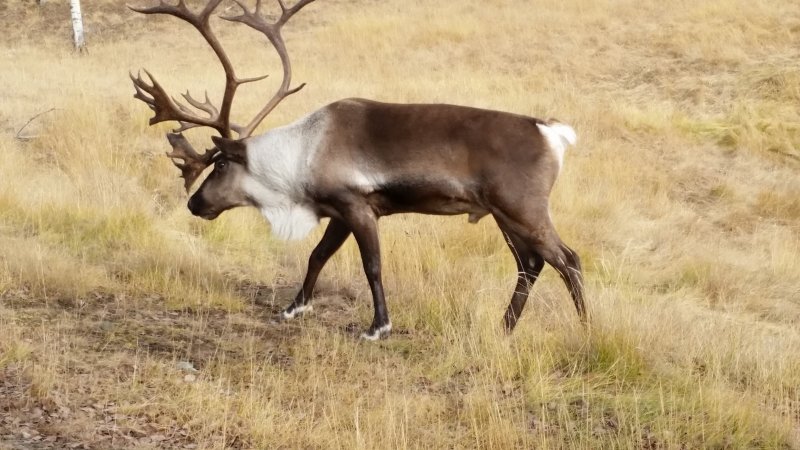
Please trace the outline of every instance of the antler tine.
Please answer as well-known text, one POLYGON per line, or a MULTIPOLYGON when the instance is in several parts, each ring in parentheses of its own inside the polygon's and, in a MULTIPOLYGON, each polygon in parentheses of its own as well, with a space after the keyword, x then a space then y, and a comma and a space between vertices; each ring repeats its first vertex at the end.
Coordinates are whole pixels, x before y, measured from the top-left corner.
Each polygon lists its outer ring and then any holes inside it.
POLYGON ((132 73, 128 73, 130 77, 134 83, 134 87, 136 92, 134 95, 134 98, 138 99, 145 103, 151 110, 155 111, 154 99, 152 97, 148 97, 145 92, 140 88, 140 84, 144 84, 144 80, 142 82, 140 72, 135 78, 132 73))
MULTIPOLYGON (((209 114, 210 118, 214 118, 218 113, 216 107, 210 103, 207 94, 205 102, 200 102, 191 97, 187 90, 187 94, 181 94, 192 106, 209 114)), ((179 133, 197 127, 204 126, 201 124, 183 121, 179 121, 180 127, 173 129, 173 133, 179 133)), ((187 114, 194 114, 193 111, 173 98, 173 100, 180 110, 187 114)), ((234 124, 230 124, 229 128, 237 133, 241 128, 241 126, 234 124)))
POLYGON ((159 0, 159 5, 152 7, 137 7, 130 5, 125 5, 130 9, 136 12, 144 14, 169 14, 191 22, 196 17, 188 8, 185 3, 185 0, 179 0, 175 6, 167 3, 163 0, 159 0))
POLYGON ((298 2, 291 8, 287 8, 282 0, 277 0, 280 6, 282 11, 281 17, 276 23, 280 27, 285 23, 297 12, 304 7, 315 0, 302 0, 298 2))
POLYGON ((199 126, 208 126, 219 130, 220 124, 213 120, 196 116, 184 105, 170 97, 154 77, 145 69, 145 73, 152 83, 148 84, 140 74, 136 76, 130 75, 136 91, 133 97, 146 103, 156 114, 149 121, 150 125, 166 121, 192 122, 199 126))
POLYGON ((196 26, 208 21, 213 12, 223 0, 211 0, 199 14, 192 13, 186 4, 184 0, 178 0, 178 3, 174 5, 168 3, 163 0, 159 0, 159 5, 151 7, 137 7, 130 5, 125 5, 132 10, 144 14, 166 14, 175 16, 191 23, 196 26))
POLYGON ((195 181, 209 165, 213 162, 213 158, 219 150, 215 149, 208 150, 202 155, 196 152, 192 146, 181 133, 169 133, 167 137, 174 150, 165 155, 172 159, 174 165, 181 170, 181 178, 184 178, 184 186, 187 192, 188 192, 195 181), (183 160, 183 163, 175 161, 177 159, 183 160))
POLYGON ((192 112, 192 110, 178 101, 178 100, 173 97, 172 96, 172 100, 181 111, 187 114, 193 113, 192 112))
POLYGON ((268 25, 264 20, 258 21, 261 17, 260 10, 260 2, 258 2, 255 11, 251 13, 241 1, 237 0, 232 0, 242 11, 240 15, 236 16, 220 16, 221 19, 229 21, 240 22, 257 29, 261 21, 268 25))
POLYGON ((248 78, 240 79, 238 79, 238 83, 241 85, 242 84, 254 82, 259 81, 265 79, 269 77, 269 74, 261 76, 248 78))
MULTIPOLYGON (((223 0, 210 0, 199 16, 205 21, 207 22, 213 13, 216 8, 221 4, 223 0)), ((182 1, 184 0, 179 0, 182 1)))
POLYGON ((184 99, 190 104, 194 107, 207 113, 212 118, 220 114, 218 110, 211 102, 206 91, 205 93, 205 101, 201 102, 193 98, 188 90, 185 94, 181 94, 184 99))
POLYGON ((242 23, 264 34, 276 50, 281 60, 283 68, 283 79, 279 89, 259 113, 243 128, 241 136, 249 136, 254 130, 275 107, 286 97, 297 92, 305 86, 305 83, 295 88, 290 88, 291 82, 291 64, 281 32, 282 27, 295 13, 315 0, 301 0, 289 9, 282 0, 278 0, 281 11, 281 15, 275 23, 268 23, 261 13, 261 0, 257 0, 255 10, 251 12, 240 0, 232 0, 243 10, 239 16, 223 16, 222 19, 242 23))
POLYGON ((179 127, 172 130, 173 133, 181 133, 187 130, 201 126, 193 123, 183 122, 179 122, 179 127))

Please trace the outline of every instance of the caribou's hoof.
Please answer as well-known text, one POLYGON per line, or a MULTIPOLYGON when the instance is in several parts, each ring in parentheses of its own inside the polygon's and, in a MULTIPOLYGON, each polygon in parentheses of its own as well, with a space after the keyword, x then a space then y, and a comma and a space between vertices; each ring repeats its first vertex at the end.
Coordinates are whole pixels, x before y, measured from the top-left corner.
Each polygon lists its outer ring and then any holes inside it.
POLYGON ((309 304, 307 305, 302 305, 293 307, 291 306, 285 310, 281 312, 279 318, 283 321, 287 321, 303 315, 312 311, 314 307, 309 304))
POLYGON ((371 327, 368 331, 361 334, 360 339, 370 341, 376 341, 380 339, 388 338, 391 333, 392 326, 391 322, 376 329, 371 327))

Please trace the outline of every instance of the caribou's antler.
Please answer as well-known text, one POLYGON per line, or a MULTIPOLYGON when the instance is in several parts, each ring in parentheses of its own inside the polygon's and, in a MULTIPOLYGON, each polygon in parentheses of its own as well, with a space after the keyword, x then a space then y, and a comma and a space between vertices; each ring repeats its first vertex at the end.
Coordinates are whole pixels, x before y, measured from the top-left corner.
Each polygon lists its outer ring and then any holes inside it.
POLYGON ((200 13, 193 13, 187 6, 184 0, 179 0, 175 6, 160 0, 159 5, 147 8, 128 7, 134 11, 145 14, 165 14, 174 16, 189 23, 198 30, 214 51, 223 67, 226 79, 225 91, 221 108, 217 109, 208 100, 204 103, 196 100, 187 92, 184 97, 190 105, 207 105, 209 106, 197 108, 207 113, 214 112, 207 117, 199 116, 186 106, 169 96, 163 88, 149 72, 145 71, 153 84, 147 84, 141 76, 131 77, 136 91, 135 98, 142 100, 155 111, 155 116, 150 120, 150 124, 173 120, 178 121, 181 126, 174 131, 178 132, 199 126, 206 126, 216 129, 222 136, 230 138, 232 132, 240 127, 230 125, 230 111, 235 90, 243 81, 237 78, 230 60, 210 27, 210 18, 215 9, 221 4, 222 0, 211 0, 200 13))
MULTIPOLYGON (((234 131, 240 138, 248 137, 282 99, 300 90, 304 85, 289 90, 291 79, 291 66, 281 33, 282 26, 299 10, 314 0, 301 0, 289 9, 282 0, 278 0, 282 12, 280 17, 275 23, 268 23, 261 14, 262 0, 257 0, 255 10, 251 12, 240 1, 234 0, 243 10, 240 16, 222 18, 231 21, 243 23, 263 33, 277 50, 283 66, 283 81, 278 91, 261 111, 244 127, 231 123, 230 118, 231 107, 237 88, 243 84, 264 79, 266 76, 250 78, 238 78, 230 60, 210 26, 210 17, 224 0, 210 0, 199 13, 192 12, 183 0, 178 0, 177 4, 170 4, 160 0, 157 6, 143 8, 128 6, 134 11, 145 14, 164 14, 171 15, 189 23, 198 30, 217 56, 225 73, 225 88, 221 105, 218 109, 209 99, 207 93, 203 102, 191 96, 188 91, 182 95, 186 103, 206 115, 200 115, 189 107, 169 95, 150 73, 146 71, 150 84, 140 75, 130 75, 137 93, 133 96, 145 103, 156 113, 150 120, 150 125, 166 121, 177 121, 181 125, 173 132, 178 133, 196 127, 204 126, 214 128, 222 137, 231 138, 234 131)), ((174 163, 182 172, 187 191, 211 161, 218 150, 212 148, 201 157, 181 134, 169 134, 168 138, 174 150, 168 155, 172 158, 184 159, 184 163, 174 163)))
POLYGON ((193 183, 207 167, 213 163, 214 157, 219 150, 213 149, 208 150, 202 155, 196 152, 194 148, 182 134, 178 133, 169 133, 167 136, 169 142, 173 149, 173 151, 166 154, 169 158, 173 160, 173 164, 181 170, 181 176, 184 180, 184 187, 188 193, 193 183), (183 163, 175 161, 177 159, 183 160, 183 163))
POLYGON ((297 92, 304 87, 304 83, 290 90, 291 78, 291 65, 281 32, 282 27, 296 12, 315 0, 301 0, 289 9, 282 0, 278 0, 282 13, 276 22, 272 23, 267 22, 261 12, 262 0, 257 0, 255 10, 251 12, 238 0, 233 0, 242 10, 242 15, 221 17, 226 20, 243 23, 264 34, 272 44, 278 53, 283 66, 283 79, 279 89, 265 106, 242 130, 243 134, 249 136, 253 131, 276 106, 286 97, 297 92))

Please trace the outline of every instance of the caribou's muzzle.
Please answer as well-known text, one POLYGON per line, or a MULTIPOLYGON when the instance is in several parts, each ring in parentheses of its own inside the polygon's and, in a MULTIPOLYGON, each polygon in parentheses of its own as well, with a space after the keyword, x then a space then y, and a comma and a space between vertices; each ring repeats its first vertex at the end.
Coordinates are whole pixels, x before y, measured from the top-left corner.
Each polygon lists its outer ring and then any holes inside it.
POLYGON ((219 216, 220 212, 211 211, 205 201, 201 197, 197 195, 193 195, 190 199, 187 205, 188 208, 193 215, 208 220, 212 220, 219 216))

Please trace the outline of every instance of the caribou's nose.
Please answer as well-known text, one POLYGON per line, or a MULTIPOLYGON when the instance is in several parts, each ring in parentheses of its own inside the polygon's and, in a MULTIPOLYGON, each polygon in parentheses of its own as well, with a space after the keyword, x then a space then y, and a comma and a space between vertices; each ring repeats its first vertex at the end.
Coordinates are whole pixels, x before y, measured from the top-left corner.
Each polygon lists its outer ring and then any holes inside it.
POLYGON ((198 215, 200 209, 201 204, 200 206, 201 201, 199 200, 197 196, 192 196, 189 200, 187 206, 190 211, 193 215, 198 215))

